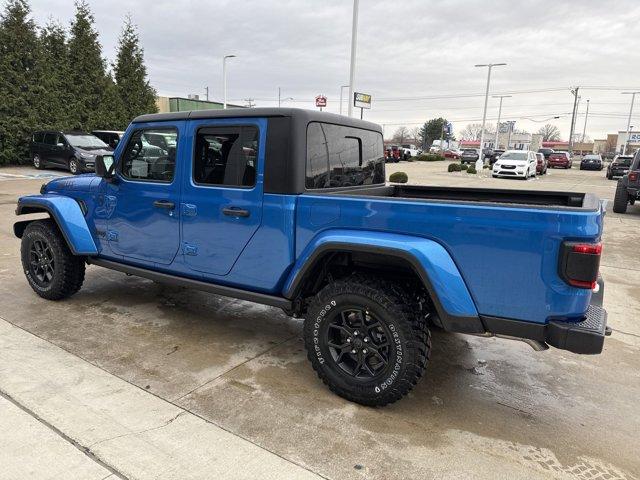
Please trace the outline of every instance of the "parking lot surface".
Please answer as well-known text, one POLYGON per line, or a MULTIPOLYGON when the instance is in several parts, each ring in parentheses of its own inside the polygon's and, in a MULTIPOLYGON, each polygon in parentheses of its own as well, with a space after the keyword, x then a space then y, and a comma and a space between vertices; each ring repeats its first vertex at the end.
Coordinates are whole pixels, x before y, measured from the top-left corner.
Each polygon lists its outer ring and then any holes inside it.
MULTIPOLYGON (((421 479, 487 478, 498 479, 635 479, 640 471, 640 324, 636 279, 640 272, 637 239, 640 223, 640 205, 630 207, 626 215, 606 213, 601 271, 606 283, 604 304, 614 331, 600 356, 581 356, 553 349, 538 353, 522 342, 434 332, 432 357, 425 376, 407 398, 379 410, 356 405, 332 394, 315 375, 306 358, 301 337, 302 324, 274 308, 158 284, 90 265, 82 290, 68 301, 47 302, 31 291, 20 268, 19 240, 12 235, 16 198, 39 190, 43 173, 60 175, 64 172, 0 168, 0 407, 8 416, 0 424, 0 462, 17 471, 25 464, 53 479, 49 464, 65 465, 68 473, 59 478, 242 478, 421 479), (19 431, 29 425, 43 439, 35 449, 19 431)), ((550 170, 548 175, 526 181, 488 178, 446 171, 447 162, 405 162, 387 165, 388 174, 404 170, 413 184, 591 192, 612 201, 616 182, 606 180, 602 171, 550 170)), ((505 293, 519 286, 505 285, 505 293)))

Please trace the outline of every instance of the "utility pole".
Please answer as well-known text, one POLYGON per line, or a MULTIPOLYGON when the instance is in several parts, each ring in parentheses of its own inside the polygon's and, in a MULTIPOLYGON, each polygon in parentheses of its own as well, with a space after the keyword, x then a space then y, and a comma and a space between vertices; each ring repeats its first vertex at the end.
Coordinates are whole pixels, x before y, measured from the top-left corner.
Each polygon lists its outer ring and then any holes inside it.
POLYGON ((281 107, 281 89, 282 88, 278 87, 278 107, 281 107))
POLYGON ((209 101, 209 87, 207 86, 205 87, 206 95, 206 101, 209 101))
POLYGON ((500 99, 499 106, 499 111, 498 115, 496 132, 495 136, 494 149, 498 149, 499 147, 498 141, 499 139, 500 121, 501 115, 502 103, 504 98, 511 98, 511 95, 495 95, 491 97, 494 98, 498 98, 500 99))
POLYGON ((581 143, 584 143, 585 141, 586 126, 587 124, 589 112, 589 105, 590 99, 587 99, 587 104, 585 118, 584 122, 582 135, 581 139, 581 143))
POLYGON ((576 86, 575 88, 571 89, 571 91, 574 96, 574 103, 573 107, 571 125, 570 129, 569 144, 569 152, 571 157, 573 154, 573 135, 575 126, 577 109, 578 103, 578 95, 580 87, 576 86))
POLYGON ((358 14, 359 0, 353 0, 353 7, 352 31, 351 42, 351 54, 350 67, 349 90, 348 116, 352 118, 353 111, 355 78, 356 56, 357 36, 358 14))
POLYGON ((478 64, 474 67, 488 67, 487 81, 484 106, 481 132, 480 141, 480 151, 479 155, 481 160, 484 160, 483 155, 484 132, 485 128, 487 110, 489 93, 491 74, 492 68, 496 66, 506 66, 506 63, 498 63, 494 64, 478 64))
POLYGON ((247 98, 243 100, 246 102, 247 102, 247 107, 249 108, 253 108, 255 105, 255 103, 253 103, 254 98, 247 98))
POLYGON ((626 153, 627 146, 629 142, 630 133, 631 129, 631 122, 634 105, 635 97, 636 94, 640 93, 638 90, 633 92, 622 92, 622 94, 627 95, 631 95, 632 97, 627 126, 627 132, 626 139, 623 145, 623 150, 622 154, 625 155, 626 153))

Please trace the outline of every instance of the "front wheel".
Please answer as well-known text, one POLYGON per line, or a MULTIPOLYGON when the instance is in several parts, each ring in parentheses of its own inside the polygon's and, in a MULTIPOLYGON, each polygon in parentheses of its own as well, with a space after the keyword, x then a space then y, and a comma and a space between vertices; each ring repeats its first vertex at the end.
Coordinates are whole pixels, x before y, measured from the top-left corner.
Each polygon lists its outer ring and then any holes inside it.
POLYGON ((80 166, 76 158, 71 158, 69 161, 69 171, 74 175, 76 175, 80 173, 80 166))
POLYGON ((51 300, 59 300, 71 296, 80 289, 84 279, 85 271, 85 263, 83 258, 72 254, 56 225, 50 220, 38 220, 28 224, 22 236, 21 249, 21 261, 28 282, 34 291, 41 297, 51 300))
POLYGON ((304 326, 304 338, 309 360, 320 378, 333 392, 351 401, 369 406, 382 406, 399 400, 411 390, 423 374, 429 357, 431 344, 430 333, 424 320, 415 311, 399 285, 378 278, 359 275, 354 275, 345 279, 338 280, 327 285, 312 299, 304 326))
POLYGON ((629 196, 626 188, 620 179, 617 186, 614 198, 613 207, 613 211, 616 213, 625 213, 629 202, 629 196))

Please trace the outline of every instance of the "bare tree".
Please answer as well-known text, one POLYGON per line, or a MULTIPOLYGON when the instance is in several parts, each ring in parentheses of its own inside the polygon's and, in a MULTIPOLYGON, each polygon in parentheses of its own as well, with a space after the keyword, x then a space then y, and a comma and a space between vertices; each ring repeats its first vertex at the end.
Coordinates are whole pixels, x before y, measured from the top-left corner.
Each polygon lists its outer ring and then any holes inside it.
POLYGON ((537 131, 537 134, 542 135, 542 141, 560 141, 560 130, 554 125, 550 124, 546 124, 537 131))
POLYGON ((416 145, 420 145, 421 127, 413 127, 409 132, 409 136, 416 145))
MULTIPOLYGON (((472 141, 479 141, 481 136, 482 124, 478 123, 469 124, 460 132, 461 140, 472 141)), ((485 129, 484 130, 485 136, 495 135, 495 129, 489 125, 485 125, 485 129)))
POLYGON ((405 126, 400 126, 394 133, 393 138, 392 136, 392 141, 396 143, 405 143, 405 140, 409 139, 410 132, 409 134, 409 129, 405 126))

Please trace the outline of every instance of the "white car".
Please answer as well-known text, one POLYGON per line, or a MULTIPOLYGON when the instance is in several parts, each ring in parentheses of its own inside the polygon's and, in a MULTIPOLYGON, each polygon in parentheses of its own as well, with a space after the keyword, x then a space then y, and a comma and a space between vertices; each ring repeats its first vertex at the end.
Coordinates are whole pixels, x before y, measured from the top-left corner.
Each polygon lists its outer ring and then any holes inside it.
POLYGON ((421 152, 415 145, 411 144, 402 144, 401 147, 403 150, 403 155, 405 160, 411 157, 413 157, 418 156, 421 152))
POLYGON ((525 179, 536 176, 536 172, 537 160, 535 152, 519 150, 506 150, 493 165, 492 175, 496 178, 501 177, 513 177, 525 179))

